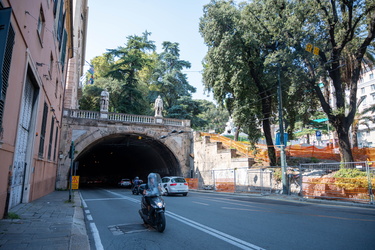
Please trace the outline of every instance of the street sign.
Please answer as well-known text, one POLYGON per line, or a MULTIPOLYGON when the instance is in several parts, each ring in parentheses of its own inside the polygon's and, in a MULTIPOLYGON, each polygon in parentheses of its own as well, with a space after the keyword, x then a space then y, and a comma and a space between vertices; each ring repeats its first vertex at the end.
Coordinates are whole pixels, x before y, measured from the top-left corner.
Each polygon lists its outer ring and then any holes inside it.
POLYGON ((309 52, 309 53, 313 53, 315 55, 319 55, 319 53, 320 49, 318 47, 311 45, 313 44, 308 43, 305 48, 305 50, 309 52))
POLYGON ((311 53, 313 48, 313 45, 309 43, 306 45, 306 49, 305 47, 306 51, 307 51, 311 53))
POLYGON ((319 140, 320 142, 321 138, 321 131, 316 131, 316 136, 317 140, 319 140))
POLYGON ((319 48, 318 47, 314 47, 313 52, 314 55, 319 55, 319 48))
POLYGON ((79 176, 72 176, 72 189, 79 189, 79 176))

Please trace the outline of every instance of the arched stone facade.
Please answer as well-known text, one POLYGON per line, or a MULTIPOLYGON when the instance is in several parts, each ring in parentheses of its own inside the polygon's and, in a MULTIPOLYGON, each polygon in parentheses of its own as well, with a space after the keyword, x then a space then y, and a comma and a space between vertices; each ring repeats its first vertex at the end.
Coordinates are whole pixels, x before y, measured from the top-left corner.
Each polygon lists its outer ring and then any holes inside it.
POLYGON ((178 173, 185 177, 190 177, 193 162, 190 158, 191 152, 192 134, 190 126, 177 126, 161 124, 160 123, 154 124, 130 123, 124 122, 117 122, 101 119, 88 119, 69 117, 65 116, 63 119, 63 125, 59 156, 60 160, 57 174, 56 189, 64 189, 68 187, 68 180, 70 173, 70 168, 72 161, 69 157, 69 152, 72 141, 74 141, 75 148, 75 152, 73 161, 89 147, 107 138, 112 137, 128 135, 136 135, 154 141, 161 151, 167 151, 160 157, 165 157, 164 154, 174 159, 172 161, 178 163, 173 167, 178 168, 174 172, 178 173))

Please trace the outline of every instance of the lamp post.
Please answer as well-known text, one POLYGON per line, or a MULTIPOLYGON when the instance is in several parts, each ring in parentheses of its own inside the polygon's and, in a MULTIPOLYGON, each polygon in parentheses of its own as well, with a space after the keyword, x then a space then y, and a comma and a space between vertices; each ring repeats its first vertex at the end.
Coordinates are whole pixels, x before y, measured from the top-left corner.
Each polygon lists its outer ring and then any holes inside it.
POLYGON ((278 101, 279 121, 280 141, 280 158, 281 166, 282 178, 283 190, 283 194, 287 194, 288 192, 288 187, 286 171, 286 165, 287 167, 285 154, 284 135, 283 119, 282 104, 282 91, 280 77, 280 63, 278 63, 278 95, 279 103, 278 101))
POLYGON ((188 131, 179 130, 181 131, 173 130, 166 135, 160 136, 160 139, 164 139, 174 134, 180 134, 188 131))

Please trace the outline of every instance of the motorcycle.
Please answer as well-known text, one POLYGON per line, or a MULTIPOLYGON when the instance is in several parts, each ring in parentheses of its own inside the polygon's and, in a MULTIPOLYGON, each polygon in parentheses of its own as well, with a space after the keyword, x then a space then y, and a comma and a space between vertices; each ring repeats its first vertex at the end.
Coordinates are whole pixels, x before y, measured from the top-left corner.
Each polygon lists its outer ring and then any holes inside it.
POLYGON ((134 185, 133 189, 132 190, 132 194, 135 195, 139 195, 139 186, 141 185, 134 185))
POLYGON ((162 197, 161 186, 161 179, 159 175, 160 183, 150 184, 150 180, 147 185, 145 184, 140 185, 139 191, 142 195, 141 208, 139 211, 139 213, 144 223, 149 225, 154 228, 159 232, 163 232, 166 226, 165 211, 165 203, 162 197))

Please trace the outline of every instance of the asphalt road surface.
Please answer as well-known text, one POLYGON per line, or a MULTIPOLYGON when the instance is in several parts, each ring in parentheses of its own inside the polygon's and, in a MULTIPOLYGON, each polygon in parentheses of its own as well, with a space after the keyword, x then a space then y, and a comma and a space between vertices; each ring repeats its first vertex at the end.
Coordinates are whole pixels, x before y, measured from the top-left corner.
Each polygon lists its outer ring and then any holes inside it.
POLYGON ((83 202, 92 249, 104 249, 108 250, 123 249, 203 249, 207 250, 214 249, 305 249, 351 249, 375 249, 375 208, 352 207, 333 205, 313 204, 305 202, 294 202, 250 196, 231 195, 214 193, 189 192, 188 196, 171 196, 163 197, 166 203, 166 228, 164 232, 160 233, 144 224, 138 213, 140 206, 141 195, 132 195, 130 189, 116 189, 95 188, 80 190, 83 202))

